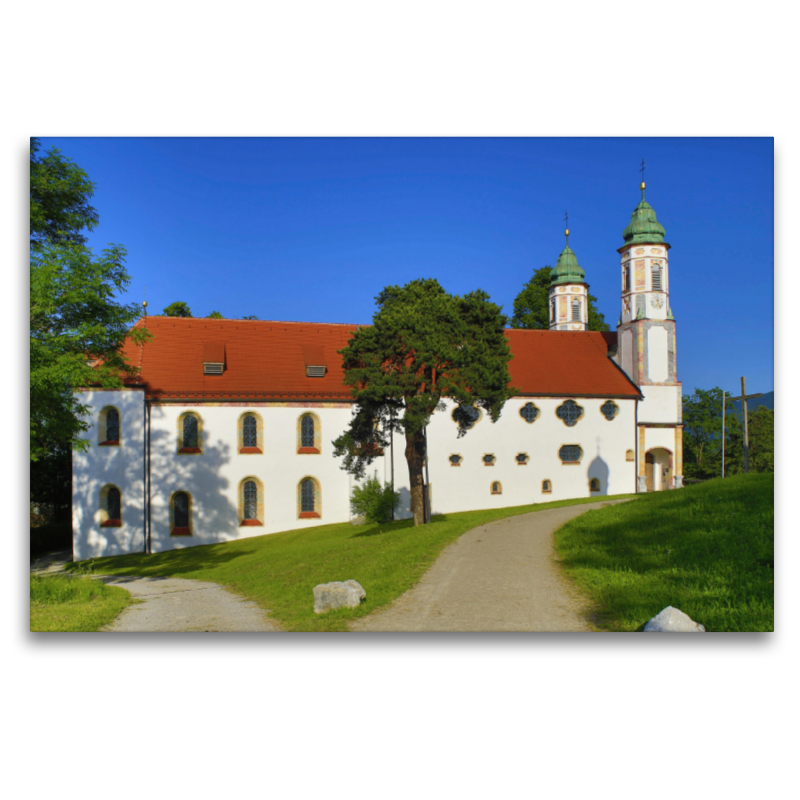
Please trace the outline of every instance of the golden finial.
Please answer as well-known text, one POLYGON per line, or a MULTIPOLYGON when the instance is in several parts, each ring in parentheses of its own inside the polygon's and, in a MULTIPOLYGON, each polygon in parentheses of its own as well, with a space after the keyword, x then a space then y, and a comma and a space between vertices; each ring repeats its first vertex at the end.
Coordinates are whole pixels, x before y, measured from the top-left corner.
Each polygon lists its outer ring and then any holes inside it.
POLYGON ((565 210, 565 231, 566 243, 568 247, 568 239, 569 235, 568 222, 568 211, 565 210))
POLYGON ((645 185, 644 178, 644 172, 646 165, 644 158, 643 157, 640 167, 640 171, 642 174, 642 181, 640 185, 640 188, 642 192, 642 200, 644 200, 645 185))

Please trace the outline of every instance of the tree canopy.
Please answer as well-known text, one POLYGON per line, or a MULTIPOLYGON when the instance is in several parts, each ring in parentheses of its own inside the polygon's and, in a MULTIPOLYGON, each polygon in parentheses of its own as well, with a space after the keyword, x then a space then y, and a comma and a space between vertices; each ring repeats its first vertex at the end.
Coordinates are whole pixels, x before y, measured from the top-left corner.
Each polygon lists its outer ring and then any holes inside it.
MULTIPOLYGON (((485 292, 477 290, 461 297, 448 294, 435 279, 417 279, 404 286, 387 286, 376 298, 377 309, 372 326, 358 328, 342 351, 345 379, 357 404, 349 428, 333 442, 335 455, 343 458, 343 468, 362 478, 367 465, 389 444, 392 432, 404 433, 415 524, 423 523, 423 468, 425 453, 425 429, 435 411, 442 408, 446 397, 461 405, 482 407, 493 421, 498 420, 505 401, 513 395, 508 368, 511 352, 503 330, 507 320, 485 292)), ((458 435, 466 433, 468 427, 461 427, 458 435)))
POLYGON ((31 140, 30 342, 30 457, 33 462, 65 446, 84 450, 89 444, 80 436, 88 427, 85 408, 72 393, 75 388, 91 385, 118 389, 126 377, 136 374, 121 352, 127 336, 140 344, 148 338, 147 330, 129 328, 139 315, 139 306, 118 304, 117 298, 131 281, 124 267, 125 249, 112 244, 97 257, 86 245, 84 231, 93 229, 99 215, 88 203, 94 187, 84 172, 53 148, 40 158, 38 140, 31 140))
POLYGON ((218 311, 213 311, 205 318, 212 319, 224 319, 223 315, 218 311))
MULTIPOLYGON (((548 330, 550 326, 549 309, 549 290, 552 270, 552 266, 544 266, 536 271, 514 300, 514 313, 510 323, 512 328, 548 330)), ((608 331, 609 327, 601 313, 596 308, 597 298, 589 293, 588 298, 588 329, 596 331, 608 331)))
MULTIPOLYGON (((163 315, 173 317, 192 317, 191 311, 187 303, 183 302, 174 302, 162 310, 163 315)), ((211 312, 215 314, 219 312, 211 312)))

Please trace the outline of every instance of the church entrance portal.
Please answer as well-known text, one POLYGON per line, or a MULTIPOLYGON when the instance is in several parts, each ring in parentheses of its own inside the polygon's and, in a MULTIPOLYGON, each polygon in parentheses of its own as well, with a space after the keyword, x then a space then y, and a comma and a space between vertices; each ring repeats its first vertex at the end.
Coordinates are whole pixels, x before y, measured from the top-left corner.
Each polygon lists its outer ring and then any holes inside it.
POLYGON ((645 467, 646 487, 647 491, 659 491, 671 488, 671 484, 673 469, 672 456, 670 452, 663 448, 655 448, 645 454, 645 467))

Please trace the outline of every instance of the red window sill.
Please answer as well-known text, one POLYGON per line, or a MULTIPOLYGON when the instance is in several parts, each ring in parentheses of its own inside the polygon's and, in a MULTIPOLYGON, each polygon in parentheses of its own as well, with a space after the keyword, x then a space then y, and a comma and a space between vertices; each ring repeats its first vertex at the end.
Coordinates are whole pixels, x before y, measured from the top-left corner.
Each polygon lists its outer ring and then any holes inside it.
POLYGON ((548 494, 552 493, 552 490, 543 490, 542 493, 544 494, 548 494))
POLYGON ((484 466, 487 467, 492 467, 496 465, 493 463, 485 463, 484 461, 484 466))
POLYGON ((517 465, 520 466, 527 466, 528 462, 517 462, 517 465))
POLYGON ((120 444, 119 440, 109 440, 100 443, 99 446, 103 447, 106 446, 119 446, 120 444))
POLYGON ((301 512, 299 516, 300 519, 319 518, 322 516, 316 512, 301 512))
POLYGON ((182 447, 178 452, 182 454, 198 454, 202 452, 199 447, 182 447))
POLYGON ((191 529, 187 527, 174 527, 171 532, 171 536, 192 536, 191 529))
POLYGON ((263 524, 260 520, 256 519, 245 519, 240 522, 240 526, 244 527, 245 526, 263 526, 263 524))
POLYGON ((300 447, 297 452, 300 454, 320 454, 320 449, 313 447, 300 447))
POLYGON ((460 467, 461 465, 461 463, 453 463, 451 462, 450 466, 453 467, 460 467))
POLYGON ((262 450, 257 447, 242 447, 239 451, 240 454, 261 454, 262 450))
POLYGON ((117 519, 110 519, 101 523, 101 527, 121 527, 122 525, 121 520, 117 519))

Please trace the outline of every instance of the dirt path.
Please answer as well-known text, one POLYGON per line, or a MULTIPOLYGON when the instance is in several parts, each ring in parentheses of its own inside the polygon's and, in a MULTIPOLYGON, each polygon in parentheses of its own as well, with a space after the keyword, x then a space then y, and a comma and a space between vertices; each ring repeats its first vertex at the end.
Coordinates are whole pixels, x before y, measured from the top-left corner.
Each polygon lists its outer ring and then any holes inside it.
POLYGON ((506 631, 573 632, 590 631, 587 601, 560 576, 553 547, 553 533, 565 522, 583 513, 607 504, 626 501, 618 500, 545 510, 498 521, 470 530, 446 548, 418 585, 399 598, 392 606, 353 623, 352 631, 506 631))
POLYGON ((142 601, 125 609, 115 621, 104 630, 111 632, 275 632, 280 630, 277 624, 268 618, 265 612, 254 603, 231 593, 215 583, 175 578, 143 578, 123 577, 103 577, 105 583, 123 588, 142 601))

